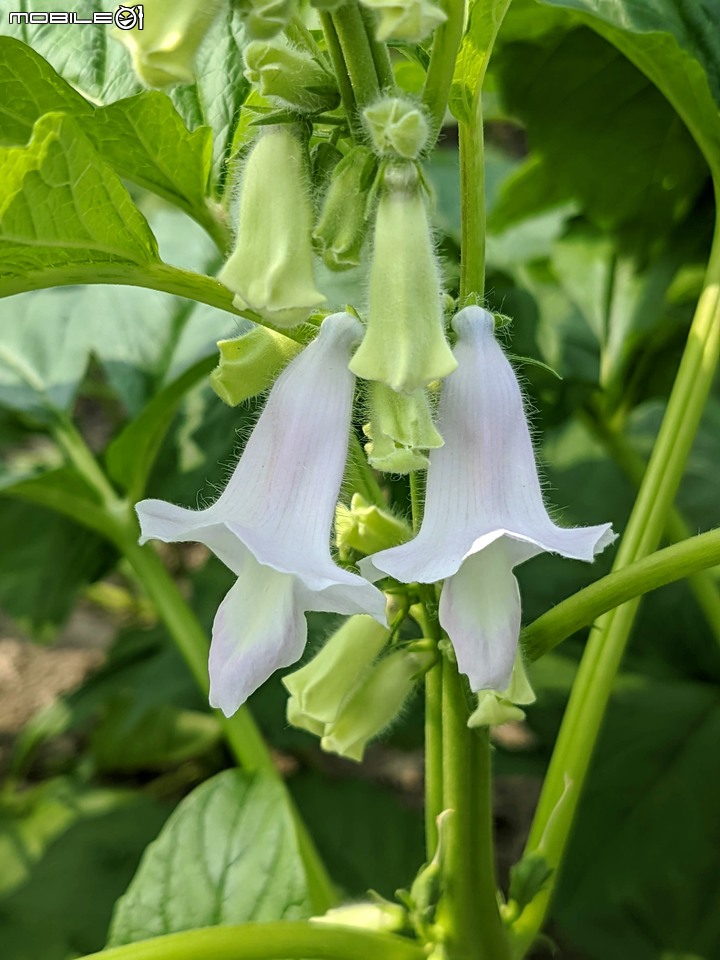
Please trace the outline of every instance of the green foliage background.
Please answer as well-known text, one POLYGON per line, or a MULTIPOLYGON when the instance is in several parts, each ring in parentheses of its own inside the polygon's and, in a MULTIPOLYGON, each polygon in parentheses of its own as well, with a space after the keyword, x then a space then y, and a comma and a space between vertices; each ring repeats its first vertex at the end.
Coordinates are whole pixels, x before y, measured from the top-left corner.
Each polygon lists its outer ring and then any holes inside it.
MULTIPOLYGON (((213 205, 230 203, 234 159, 249 137, 238 21, 231 15, 216 24, 200 55, 198 84, 163 93, 139 91, 123 49, 98 28, 8 28, 0 39, 0 297, 0 522, 0 605, 39 642, 50 643, 86 587, 116 569, 117 553, 100 534, 50 510, 54 490, 93 500, 51 441, 53 425, 93 407, 105 425, 99 456, 119 488, 191 505, 213 498, 252 423, 258 404, 231 411, 205 385, 218 338, 238 332, 247 322, 217 308, 230 305, 212 281, 228 233, 213 205), (139 285, 74 286, 96 278, 139 285)), ((720 10, 716 1, 514 0, 501 31, 487 84, 488 301, 513 319, 506 344, 514 355, 542 360, 563 379, 530 362, 521 365, 550 500, 567 523, 611 522, 621 532, 634 498, 636 475, 656 431, 698 296, 714 221, 710 174, 720 168, 720 10)), ((113 944, 202 923, 307 916, 309 906, 282 796, 263 777, 229 771, 219 728, 163 630, 136 613, 141 600, 130 584, 135 613, 113 643, 106 666, 66 701, 34 720, 18 740, 0 807, 0 952, 4 960, 64 960, 103 946, 117 898, 110 936, 113 944), (83 748, 52 771, 37 763, 37 746, 71 731, 83 748), (236 894, 262 876, 273 882, 255 902, 236 894), (186 901, 198 884, 207 891, 207 902, 186 901), (165 827, 135 874, 142 850, 165 827)), ((648 960, 720 957, 720 638, 704 617, 690 586, 682 582, 647 599, 610 709, 553 913, 553 933, 574 956, 597 960, 648 960)), ((411 879, 423 856, 420 812, 394 788, 323 763, 314 740, 285 726, 283 690, 275 677, 250 702, 271 744, 292 759, 289 785, 337 882, 354 898, 373 888, 388 896, 411 879)), ((542 776, 585 638, 576 636, 532 669, 538 702, 527 715, 534 745, 518 752, 497 747, 500 773, 542 776)), ((715 386, 676 506, 691 533, 719 525, 720 389, 715 386)), ((456 290, 460 210, 453 126, 428 165, 437 200, 434 215, 448 290, 456 290)), ((591 568, 543 556, 520 571, 525 617, 529 620, 609 568, 610 553, 591 568)), ((211 557, 197 569, 180 550, 171 559, 205 627, 229 583, 228 573, 211 557)), ((422 745, 418 704, 387 739, 398 757, 422 745)), ((359 278, 322 277, 330 300, 363 304, 359 278)), ((311 617, 312 648, 332 629, 328 617, 311 617)), ((414 71, 400 68, 397 76, 412 89, 414 71)), ((392 485, 400 505, 408 491, 392 485)))

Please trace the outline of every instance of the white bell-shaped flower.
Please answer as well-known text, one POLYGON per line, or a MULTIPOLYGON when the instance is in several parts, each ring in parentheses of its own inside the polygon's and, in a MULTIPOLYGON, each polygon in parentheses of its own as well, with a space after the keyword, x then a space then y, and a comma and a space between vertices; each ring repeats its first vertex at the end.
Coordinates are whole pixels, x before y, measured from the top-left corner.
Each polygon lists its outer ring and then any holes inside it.
POLYGON ((368 613, 385 625, 385 598, 380 591, 361 577, 336 565, 330 555, 330 535, 347 454, 354 379, 347 366, 351 351, 362 335, 362 326, 350 314, 340 313, 326 318, 317 337, 280 375, 228 484, 217 501, 205 510, 190 510, 159 500, 144 500, 136 506, 141 528, 141 543, 154 538, 166 542, 203 542, 237 575, 237 581, 222 602, 214 620, 209 663, 211 703, 229 716, 277 669, 292 664, 301 656, 306 642, 305 611, 368 613))
POLYGON ((460 671, 468 676, 472 690, 503 689, 509 686, 518 643, 521 615, 519 590, 512 568, 540 553, 549 552, 588 562, 615 538, 609 523, 591 527, 563 528, 554 523, 545 508, 521 392, 511 365, 494 337, 494 320, 488 312, 474 305, 459 312, 452 323, 459 339, 454 351, 459 366, 444 382, 437 423, 445 442, 443 447, 431 451, 423 525, 414 540, 359 561, 362 573, 374 580, 389 575, 404 583, 444 581, 439 608, 439 620, 452 642, 460 671))

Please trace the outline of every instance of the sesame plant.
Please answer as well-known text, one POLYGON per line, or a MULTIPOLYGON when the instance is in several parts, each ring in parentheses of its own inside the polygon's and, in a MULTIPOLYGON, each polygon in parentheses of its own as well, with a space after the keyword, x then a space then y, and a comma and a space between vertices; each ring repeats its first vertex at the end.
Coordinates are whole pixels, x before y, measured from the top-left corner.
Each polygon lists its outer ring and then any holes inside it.
POLYGON ((11 744, 0 802, 0 953, 4 959, 211 960, 505 960, 558 955, 614 960, 709 960, 720 955, 718 842, 720 702, 719 450, 720 248, 713 219, 713 186, 720 173, 720 7, 716 0, 183 0, 136 5, 86 4, 81 23, 53 4, 24 0, 0 27, 0 533, 0 606, 41 643, 52 639, 80 597, 113 621, 117 634, 98 673, 33 717, 11 744), (532 808, 498 867, 492 776, 514 774, 532 808), (373 758, 422 757, 422 808, 371 779, 373 758))

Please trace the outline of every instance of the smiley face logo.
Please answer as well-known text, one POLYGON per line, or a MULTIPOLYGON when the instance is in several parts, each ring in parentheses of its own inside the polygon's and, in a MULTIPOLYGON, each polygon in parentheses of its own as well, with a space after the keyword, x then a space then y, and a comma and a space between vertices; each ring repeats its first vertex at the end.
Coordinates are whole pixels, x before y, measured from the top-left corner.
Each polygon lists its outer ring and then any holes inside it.
POLYGON ((114 23, 117 28, 125 31, 137 28, 142 30, 143 26, 143 9, 142 5, 136 5, 130 7, 119 5, 114 14, 114 23))

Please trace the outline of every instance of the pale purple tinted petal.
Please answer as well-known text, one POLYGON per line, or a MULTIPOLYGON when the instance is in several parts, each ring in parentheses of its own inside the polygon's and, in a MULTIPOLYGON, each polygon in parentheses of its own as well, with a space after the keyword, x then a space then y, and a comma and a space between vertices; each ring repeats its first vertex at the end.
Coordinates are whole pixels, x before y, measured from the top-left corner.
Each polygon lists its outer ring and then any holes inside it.
POLYGON ((232 529, 264 564, 321 577, 332 577, 335 568, 329 554, 329 538, 347 453, 354 379, 347 366, 351 349, 363 332, 360 323, 348 314, 336 314, 325 319, 318 336, 280 375, 231 479, 218 501, 210 509, 215 516, 231 522, 232 529))
POLYGON ((197 522, 207 520, 207 511, 196 511, 176 506, 162 500, 148 499, 137 503, 136 508, 141 530, 140 544, 152 539, 168 543, 173 542, 196 542, 203 543, 230 569, 237 575, 240 570, 245 556, 245 547, 223 523, 205 524, 197 522))
POLYGON ((209 663, 211 705, 220 708, 226 716, 231 716, 260 685, 277 669, 288 666, 298 660, 305 646, 307 630, 303 609, 295 596, 295 578, 260 566, 248 551, 241 575, 223 600, 217 612, 213 626, 209 663))
POLYGON ((521 612, 519 590, 512 568, 520 559, 511 540, 501 538, 482 551, 468 558, 457 573, 445 581, 440 598, 439 615, 441 624, 449 636, 456 654, 459 670, 468 676, 472 690, 490 689, 503 690, 509 685, 519 637, 521 612))

